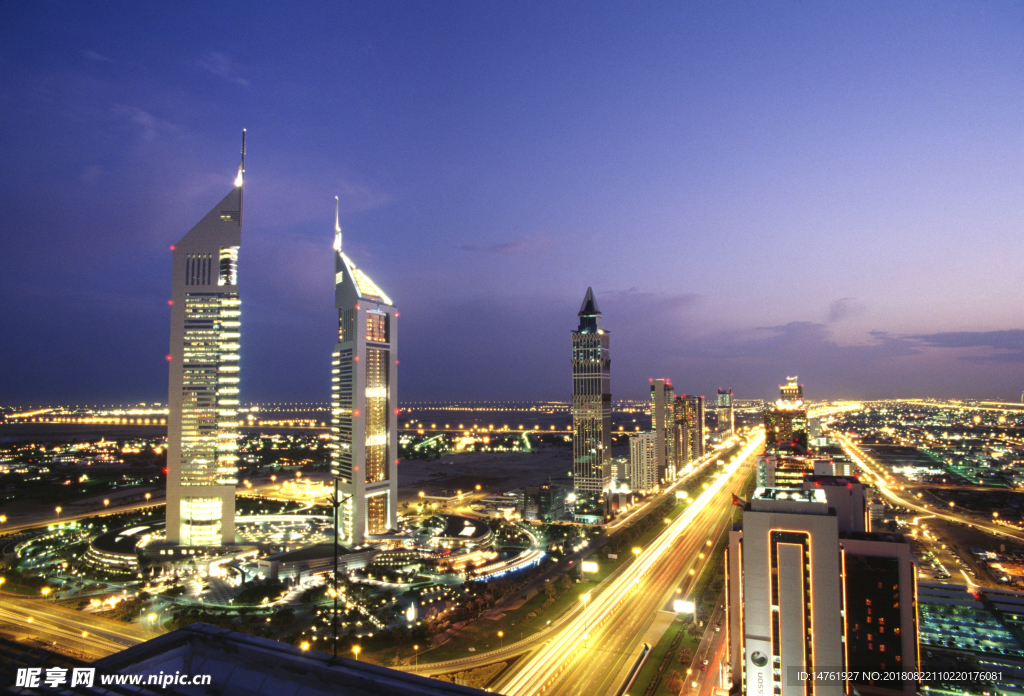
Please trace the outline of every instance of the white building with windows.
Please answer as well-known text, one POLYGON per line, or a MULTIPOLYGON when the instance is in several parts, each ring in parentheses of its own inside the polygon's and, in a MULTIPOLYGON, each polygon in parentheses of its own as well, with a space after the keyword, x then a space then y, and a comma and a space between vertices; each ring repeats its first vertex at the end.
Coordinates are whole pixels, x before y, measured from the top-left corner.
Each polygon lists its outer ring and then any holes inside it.
POLYGON ((234 543, 235 488, 237 483, 237 430, 239 399, 239 351, 241 311, 237 262, 241 239, 244 160, 244 130, 243 153, 234 188, 173 247, 169 367, 166 535, 167 543, 185 546, 215 546, 234 543))
POLYGON ((630 458, 628 472, 630 487, 633 491, 644 492, 653 491, 658 485, 658 475, 657 440, 656 433, 652 431, 630 434, 630 458))
POLYGON ((335 254, 335 296, 338 313, 338 342, 333 352, 331 369, 332 427, 331 431, 332 467, 336 494, 342 502, 336 522, 339 542, 353 546, 397 528, 397 310, 389 297, 343 253, 336 197, 335 254))

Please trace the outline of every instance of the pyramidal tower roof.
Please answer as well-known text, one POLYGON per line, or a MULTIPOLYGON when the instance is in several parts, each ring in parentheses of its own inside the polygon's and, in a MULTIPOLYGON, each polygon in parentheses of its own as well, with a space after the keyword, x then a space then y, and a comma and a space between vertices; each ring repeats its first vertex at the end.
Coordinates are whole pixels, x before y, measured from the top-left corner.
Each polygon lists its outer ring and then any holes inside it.
POLYGON ((601 313, 599 309, 591 287, 588 287, 587 291, 580 309, 578 316, 587 316, 600 315, 601 313))
POLYGON ((336 306, 340 308, 350 306, 352 302, 361 299, 365 299, 393 306, 391 299, 361 270, 354 263, 342 250, 342 230, 340 224, 338 197, 335 197, 335 239, 334 243, 335 255, 335 272, 336 306))

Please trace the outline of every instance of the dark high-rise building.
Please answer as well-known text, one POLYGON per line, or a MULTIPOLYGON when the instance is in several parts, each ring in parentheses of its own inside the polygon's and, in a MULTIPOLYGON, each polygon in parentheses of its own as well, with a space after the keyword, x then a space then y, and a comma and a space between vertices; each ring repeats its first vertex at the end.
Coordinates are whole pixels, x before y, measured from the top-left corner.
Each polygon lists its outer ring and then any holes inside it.
POLYGON ((797 383, 797 376, 787 377, 787 383, 780 386, 780 398, 773 407, 765 411, 764 419, 766 434, 766 451, 787 451, 805 455, 808 450, 808 415, 803 400, 803 386, 797 383))
POLYGON ((734 429, 733 393, 731 388, 719 388, 717 392, 717 432, 724 435, 731 435, 734 429))
POLYGON ((241 238, 244 161, 244 130, 241 161, 233 190, 173 246, 171 320, 169 364, 166 535, 167 543, 188 546, 212 546, 235 543, 235 487, 237 483, 237 431, 239 400, 239 358, 241 319, 237 264, 241 238))
POLYGON ((698 460, 705 455, 704 400, 702 396, 694 396, 682 395, 675 397, 674 402, 675 436, 677 445, 677 458, 683 466, 698 460))
POLYGON ((342 236, 336 201, 335 248, 335 298, 338 311, 338 342, 332 354, 332 402, 331 467, 337 494, 342 502, 336 522, 339 540, 352 545, 361 545, 367 536, 380 535, 397 528, 397 310, 389 297, 342 252, 342 236))
POLYGON ((786 408, 776 407, 765 412, 766 444, 766 449, 791 451, 802 454, 807 452, 808 438, 808 421, 807 412, 800 408, 786 408))
POLYGON ((573 471, 575 502, 575 519, 580 522, 596 524, 602 522, 605 516, 604 493, 611 485, 610 463, 611 457, 611 411, 609 333, 601 328, 601 314, 592 290, 589 286, 579 312, 579 328, 572 332, 573 398, 572 406, 573 424, 573 471))

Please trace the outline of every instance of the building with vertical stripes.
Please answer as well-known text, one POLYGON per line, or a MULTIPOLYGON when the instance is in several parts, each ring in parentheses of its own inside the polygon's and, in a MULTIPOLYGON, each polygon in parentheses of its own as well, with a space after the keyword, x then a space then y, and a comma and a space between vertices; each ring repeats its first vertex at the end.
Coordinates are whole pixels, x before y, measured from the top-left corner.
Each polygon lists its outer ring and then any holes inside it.
POLYGON ((336 522, 339 542, 356 547, 375 536, 397 529, 397 311, 392 301, 342 250, 342 236, 336 198, 335 251, 335 297, 338 314, 338 334, 331 364, 331 468, 337 499, 341 501, 336 522))
POLYGON ((589 286, 578 314, 579 326, 572 334, 573 397, 572 405, 573 427, 573 475, 575 503, 574 514, 576 521, 593 524, 602 522, 606 516, 605 493, 611 486, 611 411, 609 333, 601 327, 601 314, 592 290, 589 286))
POLYGON ((244 134, 243 130, 242 158, 233 189, 173 247, 168 406, 166 536, 168 544, 186 546, 216 546, 235 543, 235 489, 237 482, 237 429, 239 402, 241 311, 239 292, 238 259, 241 239, 244 165, 244 134))

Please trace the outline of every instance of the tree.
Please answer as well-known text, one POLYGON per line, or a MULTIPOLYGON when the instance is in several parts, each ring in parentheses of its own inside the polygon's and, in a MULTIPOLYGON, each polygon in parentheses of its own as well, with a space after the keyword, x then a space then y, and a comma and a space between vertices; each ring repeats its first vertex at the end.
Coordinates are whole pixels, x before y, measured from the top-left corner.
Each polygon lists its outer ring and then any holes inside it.
POLYGON ((680 673, 675 670, 670 670, 665 677, 665 684, 671 693, 676 694, 680 693, 684 685, 684 681, 680 673))
POLYGON ((690 665, 693 659, 693 652, 687 645, 680 648, 677 654, 677 661, 682 665, 686 666, 690 665))

